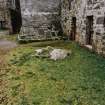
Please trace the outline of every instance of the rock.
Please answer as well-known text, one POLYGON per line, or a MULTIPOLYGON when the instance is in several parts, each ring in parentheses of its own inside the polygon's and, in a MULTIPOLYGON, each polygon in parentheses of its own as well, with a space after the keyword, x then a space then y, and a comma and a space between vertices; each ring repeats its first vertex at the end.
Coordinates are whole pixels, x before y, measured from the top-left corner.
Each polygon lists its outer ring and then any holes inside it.
POLYGON ((47 46, 47 47, 35 50, 36 54, 35 56, 41 58, 39 57, 44 58, 49 58, 53 60, 65 59, 67 56, 71 54, 71 52, 67 50, 61 49, 56 49, 50 46, 47 46))
POLYGON ((61 59, 65 59, 67 56, 71 54, 71 52, 66 50, 60 49, 54 49, 50 54, 50 59, 57 60, 61 59))
POLYGON ((47 47, 35 50, 36 54, 40 55, 43 54, 44 55, 45 54, 49 54, 49 52, 53 50, 53 47, 49 46, 47 46, 47 47))
POLYGON ((35 53, 39 55, 43 53, 43 49, 38 49, 34 51, 37 52, 35 53))
POLYGON ((54 48, 50 46, 48 46, 44 49, 48 51, 52 51, 54 48))

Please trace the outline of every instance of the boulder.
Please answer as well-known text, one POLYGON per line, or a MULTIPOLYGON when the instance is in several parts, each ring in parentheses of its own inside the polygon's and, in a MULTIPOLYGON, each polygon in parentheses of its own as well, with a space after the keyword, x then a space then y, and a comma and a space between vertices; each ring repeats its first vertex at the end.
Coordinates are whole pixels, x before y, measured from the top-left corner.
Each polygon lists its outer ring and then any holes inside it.
POLYGON ((47 47, 35 50, 36 54, 35 52, 35 56, 41 58, 39 57, 44 58, 49 58, 56 61, 56 60, 63 59, 64 59, 71 54, 71 51, 66 50, 64 49, 60 49, 54 48, 50 46, 47 47))
POLYGON ((71 52, 66 50, 60 49, 55 49, 51 52, 50 53, 50 59, 55 60, 64 59, 71 54, 71 52))
POLYGON ((39 54, 38 55, 43 53, 43 49, 38 49, 34 51, 37 53, 35 54, 39 54))

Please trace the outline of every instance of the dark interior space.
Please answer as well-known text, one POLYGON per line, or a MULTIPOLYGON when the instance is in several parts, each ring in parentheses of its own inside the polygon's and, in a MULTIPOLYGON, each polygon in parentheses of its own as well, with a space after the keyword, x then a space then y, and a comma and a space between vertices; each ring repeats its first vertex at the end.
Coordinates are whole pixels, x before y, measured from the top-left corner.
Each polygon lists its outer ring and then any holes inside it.
POLYGON ((93 33, 93 16, 87 16, 87 20, 86 29, 86 35, 87 36, 86 39, 87 37, 86 42, 88 45, 92 45, 92 41, 93 33))
POLYGON ((104 22, 103 25, 105 29, 105 16, 104 18, 104 22))
POLYGON ((75 40, 76 34, 76 17, 72 17, 71 29, 71 33, 70 38, 71 40, 75 40))
POLYGON ((20 0, 15 0, 15 9, 10 9, 11 19, 12 29, 12 33, 15 34, 19 33, 21 28, 22 23, 21 12, 20 4, 20 0))

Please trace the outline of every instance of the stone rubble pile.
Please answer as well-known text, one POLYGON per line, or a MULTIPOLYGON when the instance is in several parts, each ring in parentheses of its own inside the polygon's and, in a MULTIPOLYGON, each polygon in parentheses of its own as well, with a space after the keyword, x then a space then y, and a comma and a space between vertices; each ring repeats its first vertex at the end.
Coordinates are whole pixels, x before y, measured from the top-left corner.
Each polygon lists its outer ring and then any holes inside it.
POLYGON ((49 46, 45 48, 36 49, 35 52, 35 56, 41 58, 47 58, 57 61, 55 60, 60 60, 64 59, 69 56, 71 55, 71 51, 63 49, 55 48, 54 48, 50 46, 49 46))

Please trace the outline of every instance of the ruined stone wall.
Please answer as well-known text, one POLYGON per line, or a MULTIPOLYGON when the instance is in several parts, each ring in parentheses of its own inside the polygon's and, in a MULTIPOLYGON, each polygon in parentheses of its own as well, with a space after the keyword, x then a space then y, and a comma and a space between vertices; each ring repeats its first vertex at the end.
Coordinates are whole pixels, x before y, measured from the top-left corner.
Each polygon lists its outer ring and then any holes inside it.
POLYGON ((0 21, 5 21, 6 23, 5 22, 5 27, 9 27, 7 26, 8 22, 7 24, 8 18, 8 11, 6 5, 7 7, 6 3, 7 5, 7 1, 5 0, 0 0, 0 21))
MULTIPOLYGON (((72 17, 76 17, 76 27, 77 25, 76 34, 76 41, 80 43, 82 45, 86 45, 87 43, 86 44, 86 39, 88 35, 87 35, 86 31, 87 25, 86 27, 87 21, 87 17, 89 16, 93 16, 93 29, 92 44, 92 48, 97 52, 102 54, 104 53, 105 55, 105 42, 104 44, 105 40, 105 0, 72 0, 71 3, 70 11, 69 9, 65 9, 62 5, 62 15, 63 19, 62 20, 62 24, 64 31, 65 33, 66 31, 66 34, 70 36, 71 29, 71 25, 72 17), (67 19, 65 23, 64 18, 68 18, 67 19), (66 12, 63 11, 65 10, 66 12)), ((63 0, 66 1, 67 3, 67 0, 63 0)), ((65 5, 67 5, 66 3, 65 5)))
POLYGON ((11 18, 9 10, 9 6, 8 8, 9 4, 10 1, 6 0, 0 0, 0 25, 2 24, 4 26, 0 26, 1 28, 0 28, 2 32, 0 34, 3 33, 1 34, 5 33, 3 34, 9 34, 11 30, 11 26, 12 28, 11 23, 11 18))
POLYGON ((70 23, 71 18, 70 11, 69 4, 68 0, 61 0, 61 21, 62 25, 63 33, 69 36, 70 35, 70 31, 71 21, 70 23))
POLYGON ((86 6, 87 11, 86 12, 86 16, 93 15, 94 18, 93 23, 93 27, 94 31, 93 36, 93 45, 95 50, 99 53, 104 53, 105 48, 104 50, 105 44, 102 42, 104 42, 104 38, 103 38, 105 35, 105 0, 93 0, 91 4, 86 6))
MULTIPOLYGON (((51 24, 51 22, 57 21, 59 13, 59 0, 20 0, 21 7, 22 21, 22 32, 23 30, 25 34, 31 34, 35 33, 35 32, 37 28, 37 32, 39 28, 42 27, 46 28, 47 27, 51 24)), ((44 35, 43 32, 42 34, 44 35)))

